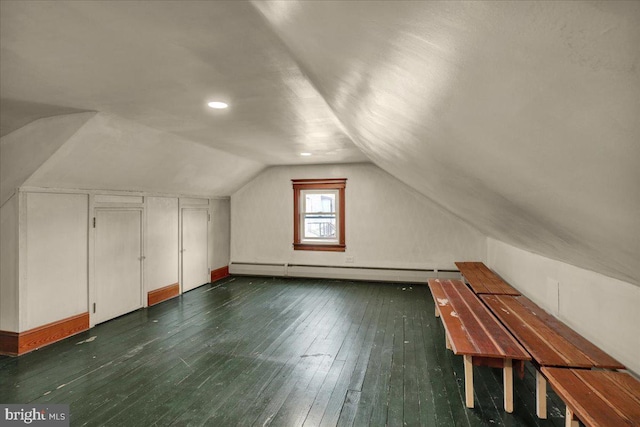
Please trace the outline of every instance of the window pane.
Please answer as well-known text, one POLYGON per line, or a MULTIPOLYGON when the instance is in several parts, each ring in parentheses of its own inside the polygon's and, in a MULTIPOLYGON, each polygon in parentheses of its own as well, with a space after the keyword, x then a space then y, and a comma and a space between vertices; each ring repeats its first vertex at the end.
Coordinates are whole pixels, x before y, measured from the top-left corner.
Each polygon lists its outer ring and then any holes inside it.
POLYGON ((345 221, 344 202, 346 183, 346 178, 327 178, 325 179, 293 179, 294 201, 293 211, 294 215, 293 246, 294 250, 329 251, 344 252, 346 247, 345 240, 345 221))
POLYGON ((327 214, 329 215, 305 215, 304 222, 304 239, 337 239, 336 223, 336 219, 335 215, 327 214))
POLYGON ((305 196, 305 212, 316 212, 331 213, 335 212, 336 204, 336 193, 307 193, 305 196))

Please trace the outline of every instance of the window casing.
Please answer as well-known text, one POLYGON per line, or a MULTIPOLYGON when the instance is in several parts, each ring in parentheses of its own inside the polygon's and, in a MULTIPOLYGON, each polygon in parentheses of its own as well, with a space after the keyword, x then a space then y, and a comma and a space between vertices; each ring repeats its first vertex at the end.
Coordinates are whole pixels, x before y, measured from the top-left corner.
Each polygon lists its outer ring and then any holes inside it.
POLYGON ((345 251, 345 196, 346 178, 338 179, 304 179, 292 180, 294 193, 294 250, 335 251, 345 251))

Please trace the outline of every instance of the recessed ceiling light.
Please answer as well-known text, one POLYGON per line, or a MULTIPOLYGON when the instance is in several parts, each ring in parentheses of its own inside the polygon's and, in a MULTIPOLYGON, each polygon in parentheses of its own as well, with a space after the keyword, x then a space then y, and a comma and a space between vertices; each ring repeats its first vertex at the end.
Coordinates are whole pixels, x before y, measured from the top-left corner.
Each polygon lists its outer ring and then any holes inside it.
POLYGON ((224 102, 214 101, 212 101, 207 104, 210 108, 217 109, 226 109, 228 106, 228 104, 224 102))
POLYGON ((313 153, 306 152, 302 152, 301 151, 300 156, 311 156, 312 154, 313 153))

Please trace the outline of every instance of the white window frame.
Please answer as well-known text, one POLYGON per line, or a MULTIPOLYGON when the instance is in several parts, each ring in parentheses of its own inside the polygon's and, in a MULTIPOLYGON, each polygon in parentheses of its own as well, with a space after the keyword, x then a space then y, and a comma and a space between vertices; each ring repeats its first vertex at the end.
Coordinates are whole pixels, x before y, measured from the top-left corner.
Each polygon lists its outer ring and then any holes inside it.
POLYGON ((308 189, 304 190, 300 190, 300 205, 299 209, 300 219, 300 228, 299 232, 301 237, 300 239, 302 243, 323 244, 337 244, 340 240, 340 229, 339 225, 340 217, 340 211, 339 207, 340 201, 340 197, 339 190, 335 189, 308 189), (324 238, 320 237, 316 238, 311 238, 305 237, 305 220, 308 215, 313 215, 315 214, 320 215, 333 214, 335 217, 335 229, 336 236, 332 238, 324 238), (306 207, 306 194, 330 194, 334 195, 335 204, 333 212, 307 212, 306 207))

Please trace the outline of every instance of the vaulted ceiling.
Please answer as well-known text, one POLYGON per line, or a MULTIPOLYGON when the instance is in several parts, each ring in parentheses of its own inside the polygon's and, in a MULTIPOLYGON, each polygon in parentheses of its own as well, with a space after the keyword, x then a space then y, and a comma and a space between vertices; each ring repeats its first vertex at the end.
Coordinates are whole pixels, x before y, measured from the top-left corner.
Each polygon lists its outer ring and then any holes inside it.
POLYGON ((286 48, 251 4, 246 2, 170 1, 129 1, 2 2, 1 20, 2 135, 25 123, 23 115, 53 115, 73 111, 97 111, 110 113, 147 126, 268 164, 286 164, 302 162, 298 153, 307 151, 315 154, 314 162, 365 161, 366 157, 355 147, 322 97, 313 87, 286 48), (206 106, 209 100, 227 101, 232 107, 224 111, 211 110, 206 106))
MULTIPOLYGON (((5 141, 18 129, 39 118, 91 111, 102 113, 82 129, 115 138, 125 131, 161 140, 164 148, 142 168, 152 175, 151 164, 184 152, 185 159, 210 158, 212 167, 233 161, 235 185, 210 187, 202 179, 196 193, 227 195, 266 165, 371 161, 491 237, 546 256, 640 285, 640 2, 504 2, 298 1, 264 2, 4 1, 0 2, 0 127, 5 141), (205 106, 212 99, 229 102, 230 108, 218 112, 205 106)), ((54 170, 65 170, 94 151, 75 140, 62 158, 37 176, 40 180, 60 178, 54 170)), ((189 193, 189 182, 174 169, 160 181, 164 188, 189 193)), ((124 162, 128 155, 142 159, 139 151, 103 140, 103 150, 122 150, 122 156, 109 155, 113 162, 124 162)), ((156 181, 132 172, 111 186, 120 188, 129 177, 132 187, 146 189, 156 181)), ((82 173, 64 175, 69 181, 86 179, 93 167, 82 173)), ((109 185, 107 172, 98 181, 93 185, 109 185)))

